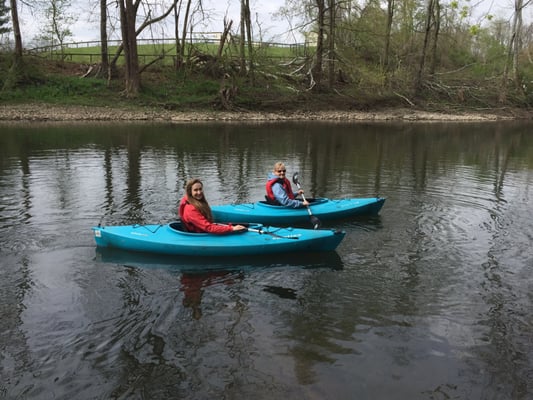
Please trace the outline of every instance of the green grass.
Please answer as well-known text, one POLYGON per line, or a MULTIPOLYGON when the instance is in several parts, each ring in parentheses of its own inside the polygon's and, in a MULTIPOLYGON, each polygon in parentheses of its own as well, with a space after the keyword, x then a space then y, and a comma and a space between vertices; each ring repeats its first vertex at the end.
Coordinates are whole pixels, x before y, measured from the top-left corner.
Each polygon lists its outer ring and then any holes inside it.
MULTIPOLYGON (((100 62, 100 46, 89 46, 87 47, 67 47, 62 53, 58 51, 37 53, 41 57, 53 60, 62 60, 71 62, 92 64, 100 62)), ((256 57, 278 60, 281 59, 289 59, 311 53, 314 49, 310 47, 305 48, 301 45, 297 46, 275 46, 264 44, 263 45, 254 47, 256 57)), ((138 53, 141 65, 151 62, 162 54, 166 54, 160 65, 172 65, 176 54, 176 49, 175 44, 167 43, 161 43, 157 44, 145 44, 138 45, 138 53)), ((185 50, 185 58, 191 53, 198 52, 213 56, 217 55, 218 45, 207 43, 197 43, 192 46, 186 43, 185 50)), ((233 44, 225 46, 223 55, 228 58, 234 58, 238 57, 239 51, 239 47, 233 44)), ((117 53, 118 46, 109 46, 108 51, 109 57, 112 58, 117 53)), ((122 63, 123 55, 121 55, 118 64, 122 63)), ((244 53, 248 54, 247 46, 244 53)))

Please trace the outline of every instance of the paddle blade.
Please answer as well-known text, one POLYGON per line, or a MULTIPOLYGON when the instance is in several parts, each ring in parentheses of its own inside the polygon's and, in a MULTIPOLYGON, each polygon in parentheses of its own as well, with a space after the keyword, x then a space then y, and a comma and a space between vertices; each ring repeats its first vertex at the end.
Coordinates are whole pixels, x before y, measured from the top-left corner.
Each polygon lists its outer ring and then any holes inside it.
POLYGON ((321 226, 321 222, 317 217, 313 215, 314 216, 310 216, 310 220, 313 225, 313 229, 319 229, 321 226))
POLYGON ((293 175, 293 179, 292 179, 294 184, 299 185, 299 176, 298 172, 295 172, 293 175))

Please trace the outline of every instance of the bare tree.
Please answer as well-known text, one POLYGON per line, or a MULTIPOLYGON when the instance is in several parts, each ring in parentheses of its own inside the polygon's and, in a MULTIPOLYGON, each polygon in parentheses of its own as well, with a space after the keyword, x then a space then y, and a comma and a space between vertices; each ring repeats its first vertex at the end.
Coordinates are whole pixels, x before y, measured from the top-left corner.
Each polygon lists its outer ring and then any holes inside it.
POLYGON ((179 54, 180 57, 177 65, 180 66, 183 64, 185 49, 186 40, 185 40, 188 28, 188 27, 190 16, 192 1, 193 0, 187 0, 186 9, 185 14, 183 18, 183 24, 182 31, 181 46, 179 54))
POLYGON ((139 65, 137 43, 137 37, 145 28, 166 18, 175 9, 178 0, 174 0, 167 10, 161 15, 152 19, 149 12, 148 18, 136 29, 136 22, 138 9, 142 0, 119 0, 119 8, 121 25, 122 43, 118 50, 112 62, 114 66, 121 51, 124 51, 125 63, 125 92, 126 97, 137 97, 141 84, 140 75, 142 71, 139 65))
POLYGON ((110 80, 111 77, 111 72, 109 66, 108 44, 107 25, 107 0, 100 0, 100 26, 101 56, 101 69, 99 75, 105 77, 110 80))
POLYGON ((244 75, 248 74, 251 79, 252 85, 254 85, 254 67, 253 56, 254 54, 251 24, 251 16, 249 0, 241 0, 241 23, 240 28, 241 32, 240 45, 240 58, 241 74, 244 75), (247 43, 248 51, 248 63, 246 61, 245 43, 247 43), (245 65, 248 64, 248 68, 245 65))
POLYGON ((336 57, 335 44, 336 16, 336 0, 328 0, 328 11, 329 15, 328 34, 328 84, 330 89, 333 88, 335 79, 335 61, 336 57))
POLYGON ((388 80, 390 79, 389 75, 390 71, 390 47, 392 26, 394 14, 394 10, 395 0, 387 0, 387 19, 385 33, 385 41, 383 61, 383 67, 387 77, 386 79, 388 80))
POLYGON ((431 44, 431 61, 429 69, 429 74, 432 78, 434 76, 437 63, 438 55, 437 53, 440 28, 440 21, 441 11, 440 0, 435 0, 435 6, 433 10, 432 9, 433 15, 433 36, 431 44))
POLYGON ((429 45, 431 29, 433 24, 434 18, 434 14, 435 4, 439 0, 428 0, 427 4, 426 13, 426 19, 424 33, 424 38, 418 69, 415 80, 414 87, 415 94, 419 94, 421 89, 423 72, 424 70, 427 57, 427 50, 429 45))
POLYGON ((15 49, 14 53, 15 59, 14 63, 18 65, 22 58, 22 54, 23 50, 19 19, 18 15, 17 0, 10 0, 11 15, 12 19, 14 37, 15 45, 15 49))
POLYGON ((326 12, 325 0, 315 0, 317 8, 317 37, 316 56, 316 60, 314 65, 312 69, 311 88, 312 88, 316 85, 320 86, 322 78, 323 70, 324 39, 325 23, 325 10, 326 12))
POLYGON ((140 79, 136 33, 135 26, 138 8, 140 4, 141 0, 135 0, 135 4, 132 0, 119 0, 122 39, 122 43, 125 59, 125 93, 127 97, 136 97, 140 89, 140 79))
POLYGON ((21 75, 23 75, 24 68, 23 61, 23 55, 22 38, 20 30, 20 25, 18 15, 17 0, 10 0, 11 13, 15 43, 13 62, 9 71, 7 78, 4 82, 3 90, 7 90, 14 87, 18 84, 21 75))
POLYGON ((176 57, 175 66, 178 71, 179 67, 180 69, 183 62, 183 56, 181 53, 181 43, 179 31, 179 23, 182 0, 179 0, 179 2, 174 9, 174 31, 175 39, 176 57))
POLYGON ((507 59, 504 68, 499 96, 499 102, 504 103, 507 99, 508 91, 509 69, 512 63, 512 67, 514 80, 517 87, 520 87, 520 82, 518 68, 518 55, 521 45, 520 31, 522 24, 522 11, 525 6, 531 2, 528 0, 524 5, 523 0, 515 0, 514 7, 515 7, 512 26, 511 33, 507 48, 507 59))
POLYGON ((241 6, 240 11, 240 29, 239 52, 239 60, 241 75, 246 75, 246 62, 245 47, 246 39, 245 41, 246 29, 245 27, 246 25, 245 21, 246 17, 245 4, 245 0, 241 0, 240 3, 241 6))

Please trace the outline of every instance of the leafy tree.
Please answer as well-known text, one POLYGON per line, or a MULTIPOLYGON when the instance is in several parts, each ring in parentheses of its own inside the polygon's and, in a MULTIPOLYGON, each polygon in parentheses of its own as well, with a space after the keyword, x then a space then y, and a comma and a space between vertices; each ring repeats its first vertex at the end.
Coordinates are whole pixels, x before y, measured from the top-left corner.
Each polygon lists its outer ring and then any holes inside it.
POLYGON ((76 18, 68 11, 71 6, 71 0, 48 0, 43 3, 44 9, 44 17, 45 24, 41 30, 40 39, 52 46, 59 45, 62 60, 64 57, 64 45, 67 39, 72 36, 72 32, 70 28, 75 22, 76 18))

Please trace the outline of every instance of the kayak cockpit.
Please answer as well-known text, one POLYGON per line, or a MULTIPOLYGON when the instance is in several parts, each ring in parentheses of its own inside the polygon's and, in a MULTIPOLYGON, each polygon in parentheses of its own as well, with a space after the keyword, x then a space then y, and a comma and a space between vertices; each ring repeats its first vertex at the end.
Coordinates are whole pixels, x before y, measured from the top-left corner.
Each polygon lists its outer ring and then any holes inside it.
MULTIPOLYGON (((292 207, 285 206, 278 204, 273 204, 268 201, 264 200, 262 200, 257 202, 257 204, 262 206, 269 207, 276 209, 283 208, 287 208, 292 209, 292 207)), ((331 201, 327 198, 307 198, 307 200, 310 204, 311 206, 325 203, 326 202, 331 201)))
POLYGON ((187 229, 185 227, 182 223, 181 221, 175 221, 168 224, 169 228, 175 231, 188 233, 187 229))

